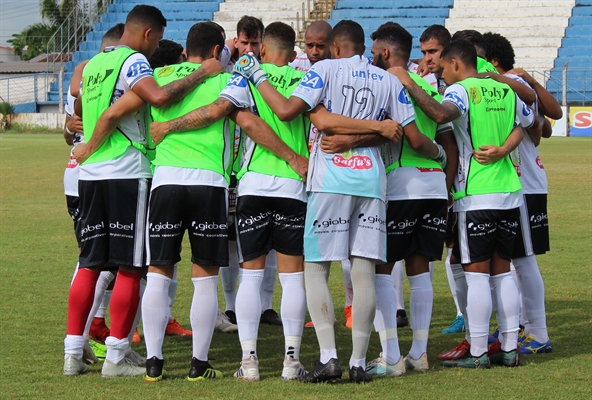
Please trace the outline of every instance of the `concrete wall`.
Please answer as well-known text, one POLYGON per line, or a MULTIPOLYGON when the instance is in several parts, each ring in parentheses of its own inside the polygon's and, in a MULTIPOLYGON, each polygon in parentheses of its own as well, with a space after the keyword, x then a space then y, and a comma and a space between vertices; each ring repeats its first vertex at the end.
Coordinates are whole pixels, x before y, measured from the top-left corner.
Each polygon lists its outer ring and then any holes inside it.
POLYGON ((44 127, 48 129, 56 129, 63 128, 65 120, 65 114, 55 113, 22 113, 16 114, 12 117, 12 124, 18 123, 19 124, 32 127, 44 127))

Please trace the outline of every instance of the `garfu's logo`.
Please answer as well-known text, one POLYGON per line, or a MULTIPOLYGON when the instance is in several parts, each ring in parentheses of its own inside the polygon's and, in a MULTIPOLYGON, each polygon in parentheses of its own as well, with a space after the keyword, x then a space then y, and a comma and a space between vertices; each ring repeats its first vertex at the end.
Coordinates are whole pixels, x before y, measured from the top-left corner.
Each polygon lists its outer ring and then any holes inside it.
POLYGON ((373 164, 372 160, 369 156, 358 154, 354 154, 351 150, 344 153, 339 154, 335 154, 332 158, 332 163, 336 166, 342 168, 346 168, 354 170, 367 170, 372 168, 373 164))

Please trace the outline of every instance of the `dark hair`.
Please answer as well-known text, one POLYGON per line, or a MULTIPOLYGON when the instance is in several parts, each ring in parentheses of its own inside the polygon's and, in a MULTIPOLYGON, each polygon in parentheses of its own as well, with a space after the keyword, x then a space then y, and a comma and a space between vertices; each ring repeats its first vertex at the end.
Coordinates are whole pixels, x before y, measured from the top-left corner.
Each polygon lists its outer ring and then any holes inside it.
POLYGON ((360 52, 363 48, 365 40, 364 31, 360 24, 352 20, 342 20, 336 24, 332 30, 330 42, 337 40, 345 40, 350 42, 356 46, 360 52))
POLYGON ((444 47, 448 45, 451 40, 451 36, 447 28, 441 25, 436 24, 428 27, 421 35, 419 39, 420 43, 426 42, 434 38, 440 45, 444 47))
POLYGON ((455 58, 459 60, 464 64, 476 68, 477 58, 476 50, 473 44, 467 41, 463 40, 457 40, 453 41, 442 50, 441 54, 441 58, 444 59, 451 60, 455 58))
POLYGON ((215 22, 211 21, 210 21, 214 26, 217 30, 218 29, 221 34, 226 41, 226 34, 225 30, 222 26, 215 22))
POLYGON ((452 36, 451 41, 464 40, 470 42, 476 48, 478 53, 480 52, 485 53, 486 49, 483 37, 481 33, 475 30, 462 30, 458 31, 452 36))
POLYGON ((264 26, 261 20, 255 17, 249 16, 244 16, 237 22, 237 32, 236 30, 237 38, 242 32, 247 39, 256 39, 258 36, 263 37, 264 30, 264 26))
POLYGON ((375 32, 371 34, 371 39, 375 41, 384 41, 389 44, 397 58, 405 60, 408 60, 411 52, 413 38, 411 34, 404 28, 400 24, 392 22, 387 22, 379 27, 375 32))
POLYGON ((118 42, 121 38, 123 34, 125 26, 125 24, 121 23, 117 24, 106 31, 102 38, 102 43, 108 42, 118 42))
POLYGON ((282 22, 273 22, 266 27, 264 33, 265 40, 271 40, 278 44, 282 50, 293 50, 295 43, 295 39, 296 35, 294 30, 291 26, 286 24, 282 22))
POLYGON ((202 22, 194 25, 189 30, 186 42, 186 51, 188 57, 199 57, 206 58, 214 46, 218 45, 220 53, 224 45, 224 41, 219 29, 213 22, 202 22))
POLYGON ((153 6, 147 5, 137 5, 128 13, 126 20, 126 25, 129 23, 135 23, 150 27, 159 29, 167 26, 166 20, 161 11, 157 8, 153 6))
POLYGON ((149 60, 150 66, 154 69, 165 66, 179 63, 183 48, 180 44, 170 40, 163 39, 159 41, 159 46, 155 52, 149 60))
POLYGON ((500 34, 491 32, 486 32, 483 36, 486 52, 486 59, 490 62, 495 59, 504 71, 508 71, 514 68, 515 58, 515 54, 512 46, 509 40, 500 34))

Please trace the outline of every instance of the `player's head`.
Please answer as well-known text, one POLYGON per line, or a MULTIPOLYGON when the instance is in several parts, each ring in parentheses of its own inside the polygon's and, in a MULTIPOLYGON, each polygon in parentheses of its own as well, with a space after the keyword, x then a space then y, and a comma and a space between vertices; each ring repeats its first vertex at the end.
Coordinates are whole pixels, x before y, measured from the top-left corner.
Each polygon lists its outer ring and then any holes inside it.
POLYGON ((508 39, 497 33, 488 32, 482 35, 483 37, 486 49, 486 59, 493 64, 500 73, 504 73, 514 68, 515 58, 515 54, 512 46, 508 39))
POLYGON ((238 55, 239 57, 248 53, 252 52, 255 56, 259 57, 261 44, 263 38, 264 26, 260 19, 250 16, 243 16, 239 21, 237 25, 237 36, 234 40, 235 47, 238 51, 238 55))
POLYGON ((465 78, 467 71, 474 71, 476 74, 476 68, 477 56, 475 48, 470 42, 463 40, 458 40, 452 42, 442 50, 441 57, 442 77, 449 86, 465 78))
POLYGON ((363 29, 359 23, 351 20, 342 20, 333 27, 330 39, 330 46, 332 58, 336 59, 339 58, 350 57, 354 55, 363 55, 365 48, 364 42, 365 38, 363 29))
POLYGON ((332 30, 331 26, 325 21, 315 21, 310 25, 306 31, 304 41, 306 54, 312 65, 319 61, 331 58, 329 42, 332 30))
POLYGON ((451 41, 464 40, 469 42, 473 44, 479 57, 485 58, 486 54, 486 51, 483 36, 481 33, 475 30, 462 30, 458 31, 452 36, 451 41))
POLYGON ((101 43, 100 52, 102 52, 106 47, 113 46, 117 45, 124 33, 125 24, 119 23, 112 27, 103 35, 101 43))
POLYGON ((406 65, 409 59, 412 47, 412 35, 399 24, 392 22, 387 22, 379 27, 375 32, 371 34, 371 38, 374 42, 372 48, 373 60, 373 64, 383 69, 387 69, 398 64, 406 65))
POLYGON ((164 33, 164 29, 167 24, 166 20, 159 9, 155 7, 147 5, 137 5, 131 10, 126 19, 124 36, 128 36, 133 49, 139 51, 149 59, 157 48, 160 41, 164 33))
POLYGON ((211 21, 211 22, 214 26, 221 34, 223 38, 223 40, 226 40, 226 34, 224 28, 222 26, 215 22, 211 21))
POLYGON ((159 42, 159 46, 158 48, 149 60, 149 62, 153 70, 167 65, 177 64, 184 61, 183 51, 183 47, 179 44, 175 42, 170 40, 163 39, 159 42))
POLYGON ((218 27, 213 22, 202 22, 196 24, 191 27, 188 33, 186 43, 186 52, 188 61, 196 62, 195 58, 205 60, 212 58, 219 59, 222 50, 224 46, 224 40, 218 27))
POLYGON ((264 33, 264 39, 261 48, 261 58, 263 62, 269 62, 268 58, 271 56, 281 58, 283 62, 287 63, 294 60, 295 56, 294 45, 295 47, 295 31, 291 26, 281 22, 273 22, 266 27, 264 33))
POLYGON ((425 30, 420 37, 420 45, 424 60, 429 71, 439 75, 441 71, 440 62, 440 55, 442 51, 451 41, 451 36, 448 30, 443 25, 432 25, 425 30))

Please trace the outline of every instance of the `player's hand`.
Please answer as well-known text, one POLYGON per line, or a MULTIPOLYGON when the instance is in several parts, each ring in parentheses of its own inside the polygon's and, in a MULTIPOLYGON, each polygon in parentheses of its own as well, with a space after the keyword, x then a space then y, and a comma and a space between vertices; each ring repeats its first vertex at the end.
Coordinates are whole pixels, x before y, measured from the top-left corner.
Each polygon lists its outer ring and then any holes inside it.
POLYGON ((426 61, 422 58, 421 58, 418 63, 417 74, 422 77, 424 77, 430 73, 430 72, 427 66, 426 61))
POLYGON ((349 135, 334 135, 330 136, 324 136, 321 138, 320 147, 322 151, 328 154, 341 153, 347 151, 354 147, 349 135))
POLYGON ((200 70, 201 69, 203 68, 206 73, 207 76, 210 77, 215 76, 222 72, 224 72, 224 69, 219 60, 216 60, 215 58, 211 58, 206 60, 201 64, 200 70))
POLYGON ((388 68, 388 72, 396 76, 401 82, 404 86, 405 86, 409 85, 412 81, 412 79, 409 75, 408 71, 402 67, 398 66, 394 67, 388 68))
POLYGON ((71 118, 69 120, 67 124, 68 129, 72 132, 84 133, 83 132, 83 127, 82 120, 77 114, 73 114, 71 118))
POLYGON ((240 57, 239 59, 235 64, 233 68, 233 73, 237 73, 248 79, 257 87, 263 82, 268 80, 265 71, 262 70, 258 61, 254 55, 250 54, 240 57))
POLYGON ((76 160, 79 164, 81 164, 87 160, 92 154, 92 152, 90 148, 87 143, 80 143, 79 145, 75 147, 72 151, 72 155, 76 160))
POLYGON ((398 122, 390 119, 386 119, 379 122, 379 131, 380 135, 394 142, 398 142, 402 138, 403 134, 403 129, 398 122))
POLYGON ((431 158, 440 164, 440 165, 443 169, 446 167, 447 161, 447 156, 443 146, 437 143, 433 143, 436 145, 438 149, 438 154, 433 158, 431 158))
POLYGON ((512 69, 507 72, 508 74, 512 74, 520 77, 521 78, 531 86, 536 82, 536 80, 522 68, 515 68, 513 69, 512 69))
POLYGON ((166 122, 152 122, 150 125, 150 136, 151 136, 155 146, 161 143, 165 136, 169 133, 168 130, 168 123, 166 122))
POLYGON ((309 161, 308 158, 298 155, 296 155, 293 160, 292 159, 289 163, 290 167, 301 177, 304 182, 306 182, 309 161))
POLYGON ((501 147, 497 146, 479 146, 480 151, 474 150, 473 153, 473 158, 478 162, 483 165, 488 165, 498 161, 507 156, 507 154, 503 151, 501 147))

